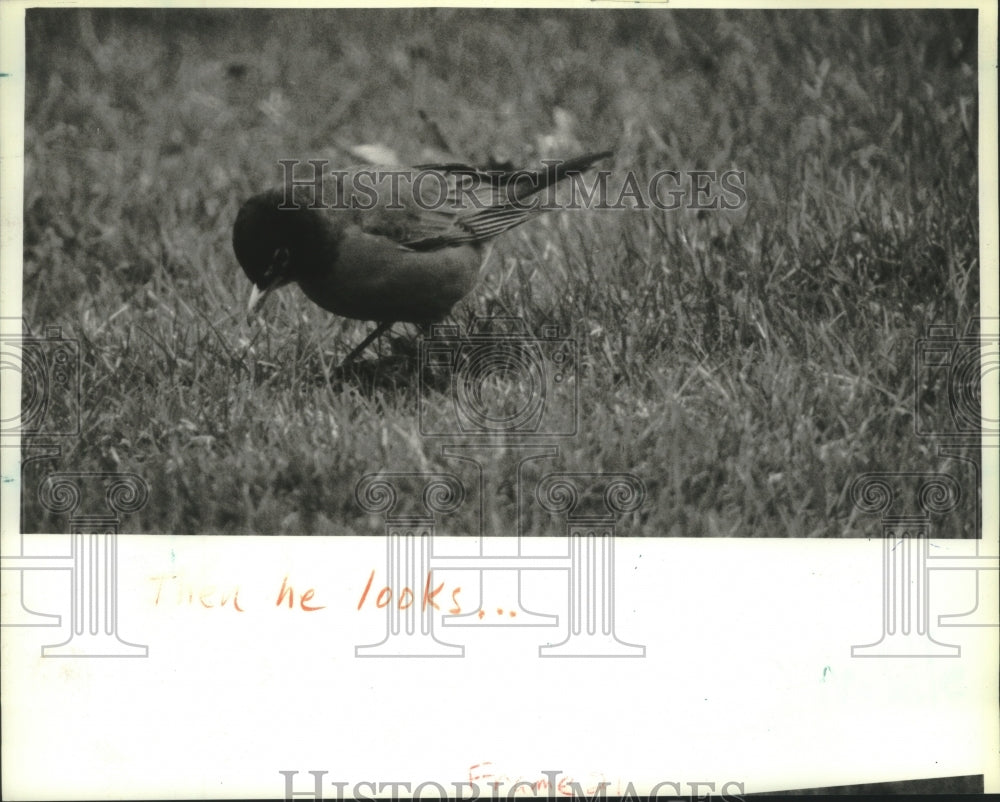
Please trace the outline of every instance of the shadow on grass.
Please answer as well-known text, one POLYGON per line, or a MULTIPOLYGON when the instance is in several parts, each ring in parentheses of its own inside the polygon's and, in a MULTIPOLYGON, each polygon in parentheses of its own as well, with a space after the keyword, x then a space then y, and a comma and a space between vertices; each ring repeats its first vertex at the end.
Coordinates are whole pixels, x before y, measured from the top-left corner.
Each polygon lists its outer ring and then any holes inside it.
MULTIPOLYGON (((394 397, 419 392, 421 385, 420 337, 401 335, 370 346, 367 352, 349 364, 340 364, 333 367, 321 363, 320 359, 310 360, 309 371, 313 386, 325 386, 338 393, 351 388, 365 398, 394 397)), ((449 392, 451 375, 425 366, 423 370, 423 388, 439 392, 449 392)), ((283 374, 283 365, 262 361, 255 366, 255 382, 260 384, 279 379, 283 374)))

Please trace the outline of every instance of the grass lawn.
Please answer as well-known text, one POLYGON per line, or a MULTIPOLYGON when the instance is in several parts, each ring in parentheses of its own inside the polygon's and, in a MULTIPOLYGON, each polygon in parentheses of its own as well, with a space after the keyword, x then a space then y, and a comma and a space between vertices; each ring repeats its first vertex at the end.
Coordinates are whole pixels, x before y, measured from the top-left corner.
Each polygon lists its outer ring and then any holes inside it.
MULTIPOLYGON (((610 186, 617 192, 629 171, 644 180, 661 170, 743 171, 747 203, 737 210, 590 209, 554 212, 499 238, 477 289, 452 314, 463 331, 476 316, 518 315, 535 335, 552 325, 578 349, 566 378, 578 401, 553 400, 546 420, 576 419, 576 436, 552 439, 559 456, 526 467, 528 480, 547 471, 629 472, 644 480, 647 500, 618 529, 623 535, 810 537, 862 536, 878 531, 878 521, 853 510, 850 484, 866 471, 951 471, 974 497, 975 486, 931 438, 915 436, 915 400, 941 406, 948 393, 940 379, 914 370, 914 345, 935 324, 965 325, 979 314, 976 11, 757 11, 404 9, 377 11, 33 10, 27 14, 23 317, 35 333, 55 325, 81 345, 81 436, 61 438, 61 460, 34 463, 25 473, 24 531, 64 531, 34 495, 46 470, 133 471, 150 484, 150 502, 127 523, 136 532, 379 535, 383 521, 362 513, 353 496, 358 479, 370 472, 459 472, 439 440, 421 435, 420 414, 451 415, 447 377, 434 376, 421 394, 417 329, 400 325, 352 371, 333 368, 372 326, 320 311, 294 287, 275 293, 254 326, 243 320, 250 287, 231 252, 231 226, 244 199, 281 181, 280 159, 327 159, 333 167, 356 163, 357 146, 380 145, 411 165, 438 159, 426 111, 454 152, 475 164, 537 165, 540 159, 614 148, 610 186)), ((517 485, 507 478, 488 493, 489 521, 514 521, 517 485)), ((526 504, 521 522, 527 534, 560 532, 548 514, 526 504)), ((477 505, 466 504, 443 527, 450 535, 476 531, 477 505)), ((952 514, 934 533, 971 536, 975 516, 952 514)), ((497 476, 511 476, 519 451, 498 437, 497 476)), ((499 404, 526 391, 509 375, 492 388, 499 404)))

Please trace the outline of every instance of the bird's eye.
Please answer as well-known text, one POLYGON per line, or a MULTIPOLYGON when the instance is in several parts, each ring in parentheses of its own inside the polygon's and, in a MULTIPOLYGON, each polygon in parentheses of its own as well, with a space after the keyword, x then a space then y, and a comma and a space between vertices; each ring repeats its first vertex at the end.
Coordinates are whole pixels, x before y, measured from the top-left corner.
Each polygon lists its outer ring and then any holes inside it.
POLYGON ((267 267, 266 276, 270 278, 276 276, 285 274, 288 270, 290 262, 290 254, 287 248, 282 247, 275 250, 267 267))

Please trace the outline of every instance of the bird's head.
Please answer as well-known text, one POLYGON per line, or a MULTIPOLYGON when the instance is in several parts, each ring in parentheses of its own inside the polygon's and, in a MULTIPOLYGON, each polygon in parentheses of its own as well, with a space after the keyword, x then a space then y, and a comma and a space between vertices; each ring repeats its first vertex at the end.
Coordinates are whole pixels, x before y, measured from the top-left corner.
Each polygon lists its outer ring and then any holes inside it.
POLYGON ((244 203, 237 216, 233 230, 233 246, 236 257, 243 270, 253 285, 247 308, 248 319, 252 317, 272 291, 296 279, 294 255, 296 248, 296 210, 283 210, 278 207, 281 202, 281 193, 267 192, 253 197, 244 203))

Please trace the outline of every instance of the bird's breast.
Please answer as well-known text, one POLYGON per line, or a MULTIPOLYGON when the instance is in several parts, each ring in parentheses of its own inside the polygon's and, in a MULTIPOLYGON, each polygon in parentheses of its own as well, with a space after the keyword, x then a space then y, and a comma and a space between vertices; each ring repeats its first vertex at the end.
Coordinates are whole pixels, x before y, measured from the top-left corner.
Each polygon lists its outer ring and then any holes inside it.
POLYGON ((483 253, 479 247, 466 245, 427 252, 408 251, 385 237, 367 234, 352 226, 342 232, 335 257, 331 263, 314 265, 298 278, 298 282, 305 293, 314 303, 335 314, 361 320, 427 323, 439 320, 447 315, 455 304, 472 290, 477 281, 483 253))

